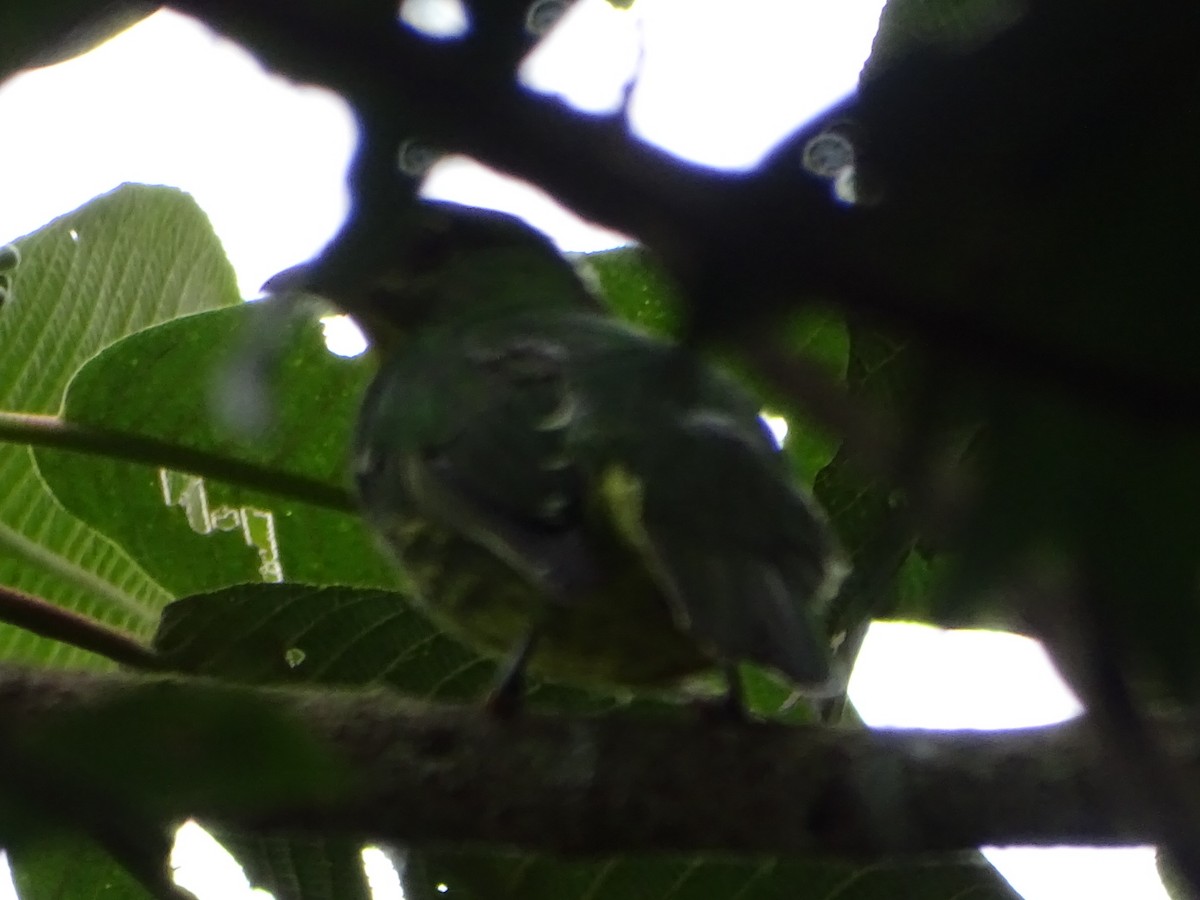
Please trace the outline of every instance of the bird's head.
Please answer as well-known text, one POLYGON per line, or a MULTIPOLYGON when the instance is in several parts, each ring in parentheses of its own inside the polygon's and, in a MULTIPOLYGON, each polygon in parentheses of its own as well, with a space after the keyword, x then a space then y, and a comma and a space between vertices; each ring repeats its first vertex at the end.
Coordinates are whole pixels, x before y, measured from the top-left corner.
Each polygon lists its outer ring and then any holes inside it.
POLYGON ((305 294, 321 296, 355 318, 374 345, 384 349, 428 323, 506 311, 568 305, 597 306, 597 301, 549 239, 517 218, 503 213, 443 202, 424 202, 387 228, 351 225, 314 259, 278 273, 263 284, 264 293, 274 296, 305 294))

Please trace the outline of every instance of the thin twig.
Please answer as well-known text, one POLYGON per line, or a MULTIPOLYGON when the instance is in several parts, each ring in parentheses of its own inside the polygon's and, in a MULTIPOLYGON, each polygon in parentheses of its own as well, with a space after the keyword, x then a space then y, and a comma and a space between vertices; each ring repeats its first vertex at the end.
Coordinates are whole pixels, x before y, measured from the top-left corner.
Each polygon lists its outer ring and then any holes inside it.
POLYGON ((284 472, 261 465, 150 437, 71 423, 54 416, 0 411, 0 441, 47 447, 154 466, 216 479, 229 484, 272 494, 339 511, 352 511, 356 505, 346 491, 321 481, 284 472))
POLYGON ((776 342, 762 339, 744 346, 744 358, 752 361, 754 369, 778 388, 799 402, 807 416, 814 422, 842 440, 849 457, 865 472, 888 475, 899 455, 900 441, 898 424, 882 410, 870 408, 850 396, 844 387, 836 382, 821 365, 801 355, 788 352, 776 342))
POLYGON ((143 671, 163 671, 167 669, 155 652, 128 633, 42 599, 4 586, 0 586, 0 620, 43 637, 73 646, 104 657, 127 667, 143 671))

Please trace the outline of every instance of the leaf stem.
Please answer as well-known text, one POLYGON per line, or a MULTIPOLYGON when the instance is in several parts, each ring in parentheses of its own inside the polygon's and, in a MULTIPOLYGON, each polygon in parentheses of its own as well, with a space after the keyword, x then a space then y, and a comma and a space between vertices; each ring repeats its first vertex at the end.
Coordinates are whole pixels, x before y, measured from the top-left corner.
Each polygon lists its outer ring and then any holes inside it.
POLYGON ((351 511, 356 507, 348 492, 327 483, 260 465, 146 436, 97 428, 68 422, 56 416, 0 411, 0 441, 41 446, 161 467, 215 479, 234 485, 274 494, 339 511, 351 511))
POLYGON ((128 633, 40 598, 0 585, 0 621, 4 622, 46 638, 64 643, 104 657, 125 666, 142 671, 167 671, 167 667, 154 651, 128 633))

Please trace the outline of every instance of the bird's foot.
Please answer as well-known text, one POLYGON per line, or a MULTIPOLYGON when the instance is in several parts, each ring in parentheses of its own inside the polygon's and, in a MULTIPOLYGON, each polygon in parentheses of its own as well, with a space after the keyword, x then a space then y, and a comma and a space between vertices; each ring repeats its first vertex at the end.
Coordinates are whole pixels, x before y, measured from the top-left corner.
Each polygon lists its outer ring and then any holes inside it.
POLYGON ((508 670, 489 693, 484 701, 484 708, 489 714, 498 718, 509 719, 518 715, 524 709, 526 685, 524 675, 522 671, 513 672, 508 670))
POLYGON ((537 629, 533 628, 514 649, 505 665, 499 671, 495 685, 484 702, 484 708, 491 714, 500 718, 511 718, 519 714, 524 706, 527 683, 525 672, 526 667, 537 641, 537 629))
POLYGON ((756 720, 746 705, 741 677, 735 665, 727 665, 722 668, 726 683, 726 689, 720 696, 696 699, 694 706, 702 720, 718 724, 746 725, 756 720))

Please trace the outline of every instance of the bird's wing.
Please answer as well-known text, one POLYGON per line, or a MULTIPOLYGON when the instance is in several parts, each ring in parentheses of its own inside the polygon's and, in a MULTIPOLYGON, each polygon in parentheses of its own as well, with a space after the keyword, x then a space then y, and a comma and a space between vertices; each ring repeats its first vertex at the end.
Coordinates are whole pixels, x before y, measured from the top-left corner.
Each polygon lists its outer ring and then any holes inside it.
POLYGON ((716 412, 696 412, 666 428, 648 453, 632 455, 627 464, 608 467, 601 489, 621 536, 640 553, 671 604, 678 624, 692 633, 714 656, 728 661, 747 660, 778 670, 799 685, 819 691, 830 681, 829 643, 818 616, 846 571, 826 521, 810 499, 790 483, 781 460, 760 433, 716 412))
POLYGON ((578 398, 568 381, 566 350, 551 339, 505 336, 444 344, 422 357, 410 356, 391 381, 382 377, 364 407, 364 423, 377 413, 374 444, 360 436, 360 466, 395 464, 405 500, 417 511, 488 549, 555 597, 568 602, 572 593, 595 580, 594 564, 579 529, 582 479, 567 451, 566 435, 578 408, 578 398), (401 435, 399 445, 388 446, 391 434, 401 435), (405 422, 386 421, 387 416, 408 416, 405 422))

